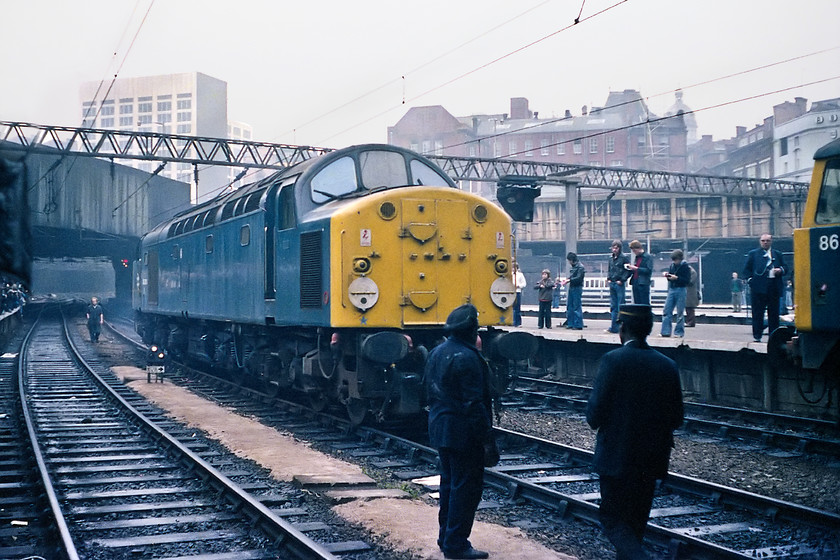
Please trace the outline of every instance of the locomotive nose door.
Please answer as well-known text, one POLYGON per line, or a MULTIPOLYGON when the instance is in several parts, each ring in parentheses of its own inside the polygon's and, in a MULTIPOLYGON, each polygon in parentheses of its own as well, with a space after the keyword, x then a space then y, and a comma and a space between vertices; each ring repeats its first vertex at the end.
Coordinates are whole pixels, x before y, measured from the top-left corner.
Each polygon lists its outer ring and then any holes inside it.
POLYGON ((431 325, 444 323, 448 314, 452 309, 469 301, 470 289, 469 258, 469 239, 467 221, 468 211, 466 202, 457 200, 405 199, 402 203, 402 228, 403 278, 402 295, 403 325, 431 325))

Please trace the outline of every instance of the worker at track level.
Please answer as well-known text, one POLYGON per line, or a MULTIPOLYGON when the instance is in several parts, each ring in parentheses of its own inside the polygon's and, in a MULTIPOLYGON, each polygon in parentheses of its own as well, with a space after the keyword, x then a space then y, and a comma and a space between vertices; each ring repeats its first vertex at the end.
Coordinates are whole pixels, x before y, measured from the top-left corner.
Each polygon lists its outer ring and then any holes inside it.
POLYGON ((600 478, 601 500, 599 514, 604 533, 617 550, 619 560, 648 558, 642 549, 642 540, 652 504, 656 481, 667 477, 670 453, 674 444, 673 433, 683 422, 683 405, 679 373, 675 362, 649 346, 646 339, 653 327, 653 315, 649 305, 622 305, 619 315, 621 348, 608 352, 602 357, 586 411, 587 422, 597 431, 594 467, 600 478))
POLYGON ((475 346, 479 326, 477 309, 470 303, 452 310, 446 321, 445 328, 450 336, 432 351, 426 363, 424 377, 429 407, 429 428, 430 444, 438 450, 440 467, 440 499, 438 544, 447 559, 474 559, 487 558, 489 553, 473 548, 469 540, 476 510, 482 496, 484 467, 484 444, 492 438, 492 403, 489 385, 489 367, 475 346))

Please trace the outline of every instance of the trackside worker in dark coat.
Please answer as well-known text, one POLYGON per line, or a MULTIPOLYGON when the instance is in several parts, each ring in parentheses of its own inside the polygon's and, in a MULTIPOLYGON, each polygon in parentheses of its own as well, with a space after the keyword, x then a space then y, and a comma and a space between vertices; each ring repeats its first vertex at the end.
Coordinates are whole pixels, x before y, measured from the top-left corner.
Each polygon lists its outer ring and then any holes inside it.
POLYGON ((448 317, 444 329, 451 335, 432 351, 426 363, 424 377, 429 405, 429 428, 430 444, 438 450, 440 462, 440 500, 438 544, 446 558, 461 559, 488 558, 488 553, 473 548, 469 540, 476 510, 482 495, 484 467, 484 443, 492 434, 492 403, 489 385, 489 367, 475 346, 479 323, 477 309, 471 304, 457 307, 448 317))
POLYGON ((621 348, 609 352, 602 357, 586 411, 587 422, 597 431, 594 468, 600 477, 601 500, 599 514, 604 533, 617 550, 619 560, 648 558, 642 549, 642 540, 650 510, 657 480, 666 478, 674 432, 683 422, 683 405, 679 373, 675 362, 649 346, 646 341, 653 324, 653 316, 649 305, 622 305, 619 314, 621 348))
POLYGON ((89 331, 91 342, 98 342, 101 331, 101 326, 104 322, 104 313, 97 297, 92 297, 91 302, 86 311, 87 326, 89 331))

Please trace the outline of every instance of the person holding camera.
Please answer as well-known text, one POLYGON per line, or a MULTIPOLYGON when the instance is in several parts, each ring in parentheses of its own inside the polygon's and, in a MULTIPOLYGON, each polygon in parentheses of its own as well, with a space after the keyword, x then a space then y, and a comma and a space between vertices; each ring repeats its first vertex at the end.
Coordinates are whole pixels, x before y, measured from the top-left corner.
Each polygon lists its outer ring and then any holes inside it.
POLYGON ((617 238, 611 245, 611 255, 609 259, 607 279, 610 297, 610 312, 611 322, 610 327, 605 331, 614 334, 619 332, 618 318, 620 306, 625 304, 625 300, 626 282, 630 275, 629 259, 623 252, 623 242, 617 238))

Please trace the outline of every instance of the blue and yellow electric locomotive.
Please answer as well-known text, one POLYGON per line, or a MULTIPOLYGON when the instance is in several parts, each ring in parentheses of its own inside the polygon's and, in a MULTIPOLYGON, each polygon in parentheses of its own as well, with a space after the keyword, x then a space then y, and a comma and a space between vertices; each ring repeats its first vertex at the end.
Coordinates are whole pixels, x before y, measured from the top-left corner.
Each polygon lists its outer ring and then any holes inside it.
POLYGON ((836 378, 840 367, 840 283, 837 278, 840 267, 840 140, 836 140, 817 150, 814 156, 815 163, 804 211, 802 227, 794 231, 794 294, 796 331, 789 346, 793 355, 801 364, 803 368, 822 370, 836 378))
MULTIPOLYGON (((362 145, 328 153, 293 166, 175 217, 144 236, 135 272, 135 305, 138 331, 148 343, 163 344, 174 356, 186 356, 249 376, 279 391, 293 388, 305 391, 319 407, 331 402, 342 402, 355 422, 370 414, 379 419, 415 414, 422 409, 421 373, 427 350, 439 341, 448 313, 467 301, 478 307, 482 326, 509 325, 515 293, 509 274, 512 255, 511 219, 500 209, 482 198, 457 189, 452 180, 426 158, 405 149, 386 145, 362 145)), ((523 348, 534 348, 524 334, 491 329, 484 334, 485 350, 502 359, 522 357, 523 348)))

